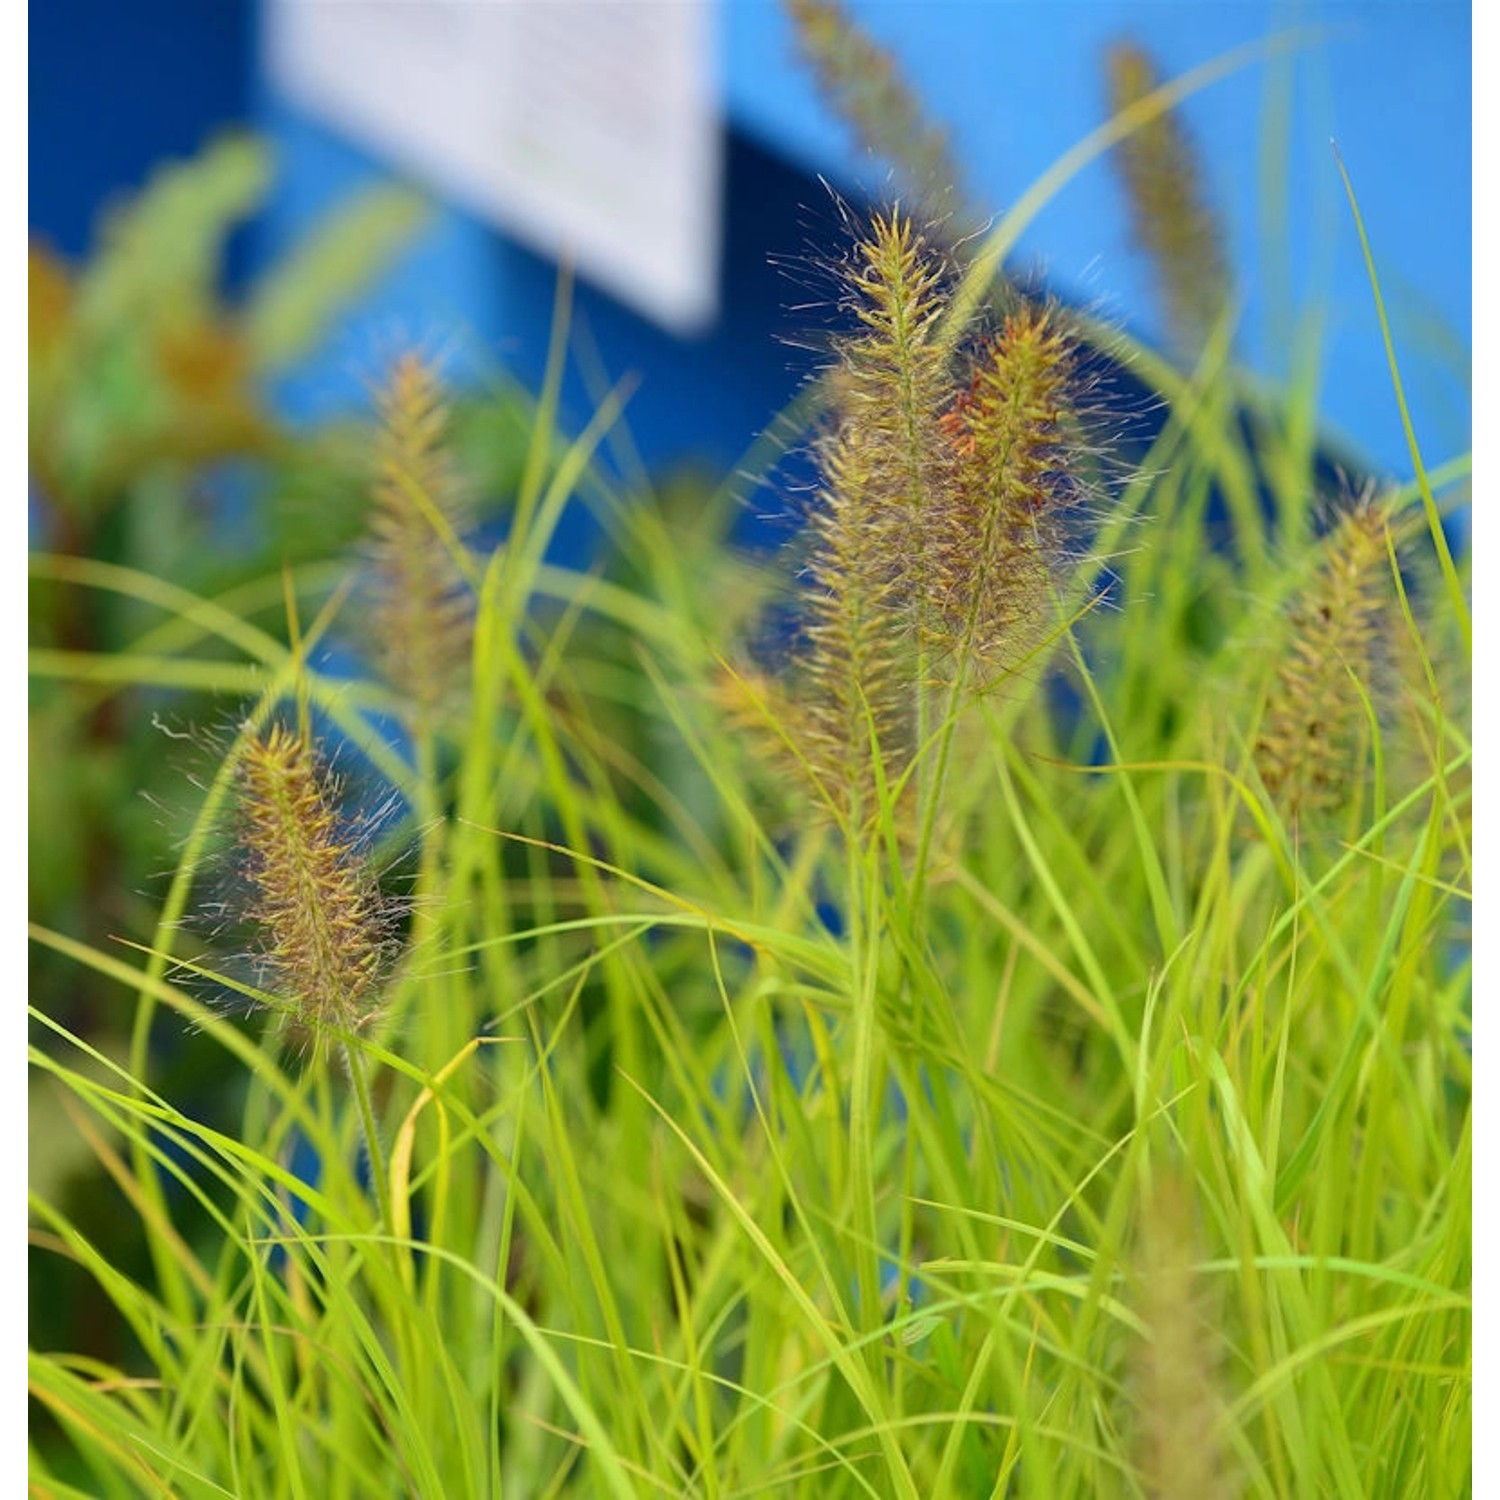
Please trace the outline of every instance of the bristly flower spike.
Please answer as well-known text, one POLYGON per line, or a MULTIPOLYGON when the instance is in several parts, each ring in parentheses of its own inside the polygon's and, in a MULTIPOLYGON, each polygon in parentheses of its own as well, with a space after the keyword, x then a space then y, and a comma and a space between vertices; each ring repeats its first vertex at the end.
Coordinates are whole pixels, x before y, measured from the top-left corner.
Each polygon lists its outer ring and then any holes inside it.
POLYGON ((1289 608, 1287 621, 1291 636, 1255 746, 1255 759, 1263 782, 1290 821, 1334 813, 1347 804, 1359 776, 1367 719, 1361 688, 1369 689, 1377 644, 1392 593, 1384 509, 1367 493, 1350 502, 1324 540, 1318 572, 1289 608))
POLYGON ((1139 1468, 1147 1493, 1155 1500, 1221 1500, 1232 1492, 1228 1447, 1223 1435, 1226 1412, 1217 1388, 1221 1352, 1211 1308, 1206 1306, 1201 1276, 1194 1269, 1197 1251, 1189 1183, 1170 1171, 1159 1177, 1146 1200, 1134 1257, 1136 1301, 1143 1332, 1133 1360, 1133 1394, 1139 1417, 1139 1468))
POLYGON ((469 661, 473 608, 472 594, 455 557, 458 534, 467 519, 467 508, 451 448, 451 411, 432 363, 410 352, 398 359, 376 401, 380 420, 375 445, 377 471, 371 494, 370 536, 372 637, 380 672, 420 719, 430 719, 458 688, 469 661))
POLYGON ((1074 366, 1071 343, 1051 310, 1030 302, 1006 317, 1001 330, 981 353, 973 380, 943 420, 962 466, 958 482, 946 486, 928 524, 930 577, 928 633, 947 659, 950 675, 978 692, 1018 669, 1043 641, 1052 613, 1052 586, 1063 549, 1063 518, 1072 500, 1074 444, 1068 439, 1074 366))
POLYGON ((850 125, 865 148, 897 169, 907 196, 933 215, 962 208, 965 201, 959 173, 944 131, 926 117, 918 98, 902 75, 897 58, 864 30, 843 0, 784 0, 800 51, 832 109, 850 125))
POLYGON ((1073 400, 1076 384, 1072 344, 1055 311, 1022 303, 977 357, 954 353, 939 329, 949 304, 945 265, 900 210, 874 217, 846 273, 849 303, 860 328, 836 344, 828 421, 813 450, 820 474, 808 521, 809 550, 800 631, 785 690, 753 673, 738 673, 727 695, 738 718, 764 703, 785 749, 814 782, 822 803, 848 831, 868 831, 895 792, 895 831, 904 837, 912 810, 928 828, 943 781, 953 715, 966 697, 1015 672, 1042 644, 1053 618, 1065 523, 1077 486, 1072 463, 1081 446, 1073 400), (937 745, 930 775, 915 762, 937 745), (955 391, 955 365, 963 369, 968 388, 955 391))
MULTIPOLYGON (((1183 359, 1194 359, 1228 299, 1230 285, 1223 227, 1209 204, 1197 152, 1179 117, 1170 112, 1161 114, 1120 143, 1116 155, 1129 203, 1134 238, 1153 263, 1172 345, 1183 359)), ((1106 60, 1110 109, 1116 114, 1153 92, 1161 81, 1153 58, 1133 42, 1122 41, 1109 48, 1106 60)))
POLYGON ((876 815, 879 776, 894 782, 913 750, 913 686, 920 659, 926 517, 951 479, 955 458, 940 421, 952 393, 945 358, 936 338, 942 307, 940 270, 908 218, 899 211, 876 218, 848 278, 860 331, 840 344, 833 418, 816 451, 822 477, 810 523, 812 541, 805 639, 795 667, 806 688, 800 714, 807 736, 807 760, 841 811, 858 823, 876 815))
POLYGON ((285 1005, 285 1023, 292 1034, 318 1048, 334 1045, 367 1022, 377 1007, 386 970, 387 948, 375 886, 342 826, 329 780, 317 765, 307 738, 276 724, 265 735, 249 730, 242 762, 239 802, 245 871, 251 893, 247 914, 260 932, 263 985, 285 1005))

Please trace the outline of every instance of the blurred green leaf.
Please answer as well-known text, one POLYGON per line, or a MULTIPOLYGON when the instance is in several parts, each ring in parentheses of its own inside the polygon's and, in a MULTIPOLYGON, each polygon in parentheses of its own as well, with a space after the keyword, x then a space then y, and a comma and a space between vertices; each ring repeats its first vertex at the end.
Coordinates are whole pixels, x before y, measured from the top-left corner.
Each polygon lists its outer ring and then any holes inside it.
POLYGON ((269 150, 253 137, 237 134, 219 138, 191 160, 158 167, 140 194, 106 219, 99 249, 80 276, 76 319, 84 330, 94 332, 137 320, 188 323, 204 316, 214 301, 225 244, 232 230, 258 207, 269 188, 272 172, 269 150))
POLYGON ((364 292, 425 225, 430 213, 424 198, 407 189, 384 184, 353 195, 321 221, 255 285, 243 313, 243 334, 253 366, 268 371, 282 370, 307 353, 340 310, 364 292))

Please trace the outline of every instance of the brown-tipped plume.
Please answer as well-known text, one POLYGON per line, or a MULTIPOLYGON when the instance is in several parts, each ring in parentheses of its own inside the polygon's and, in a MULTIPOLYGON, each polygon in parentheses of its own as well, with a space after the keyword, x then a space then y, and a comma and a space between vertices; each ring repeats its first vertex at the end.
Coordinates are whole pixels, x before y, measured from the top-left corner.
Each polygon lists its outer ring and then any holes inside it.
POLYGON ((1292 636, 1254 749, 1261 778, 1290 822, 1334 813, 1347 804, 1363 767, 1367 734, 1367 716, 1359 687, 1369 690, 1374 654, 1391 590, 1384 511, 1368 493, 1349 503, 1325 539, 1317 575, 1294 601, 1287 615, 1292 636))
POLYGON ((868 35, 840 0, 784 0, 802 54, 831 108, 853 129, 866 149, 899 171, 907 196, 934 217, 955 210, 966 202, 945 132, 927 120, 913 90, 902 76, 894 55, 868 35))
POLYGON ((808 692, 799 695, 807 758, 828 798, 857 823, 876 815, 878 769, 889 783, 902 772, 912 752, 912 693, 918 653, 926 512, 951 480, 955 460, 940 419, 952 396, 945 357, 936 341, 941 273, 908 218, 898 212, 876 219, 850 278, 861 331, 841 344, 834 417, 817 450, 822 479, 812 513, 805 638, 795 667, 808 692))
POLYGON ((408 701, 416 718, 431 718, 460 686, 469 658, 473 600, 452 552, 465 517, 462 494, 449 445, 450 412, 437 374, 425 359, 410 353, 398 360, 378 397, 377 476, 371 494, 372 637, 382 675, 408 701))
POLYGON ((250 732, 243 760, 239 801, 247 876, 252 893, 247 914, 260 931, 263 986, 284 1003, 287 1028, 317 1047, 355 1029, 370 1019, 378 999, 388 956, 377 892, 351 841, 342 831, 330 784, 317 767, 308 740, 277 725, 264 736, 250 732))
MULTIPOLYGON (((1229 287, 1224 232, 1206 197, 1203 174, 1195 148, 1179 118, 1170 112, 1161 114, 1120 143, 1116 155, 1129 203, 1134 238, 1153 263, 1172 344, 1183 358, 1193 358, 1227 302, 1229 287)), ((1116 114, 1154 91, 1162 81, 1151 57, 1136 44, 1124 40, 1109 48, 1106 61, 1110 111, 1116 114)))
POLYGON ((1023 304, 976 357, 958 353, 938 329, 949 304, 944 266, 900 210, 875 218, 846 275, 858 332, 837 343, 827 424, 813 451, 821 473, 808 524, 809 556, 788 686, 756 685, 743 673, 730 691, 743 722, 746 692, 843 826, 869 828, 895 787, 914 800, 913 757, 949 730, 944 717, 973 693, 993 687, 1039 650, 1053 621, 1064 525, 1077 485, 1071 470, 1081 442, 1070 400, 1076 376, 1071 344, 1054 310, 1023 304))
POLYGON ((1138 1464, 1146 1493, 1154 1500, 1218 1500, 1231 1494, 1227 1449, 1221 1432, 1226 1413, 1217 1392, 1218 1335, 1193 1263, 1198 1258, 1189 1187, 1175 1175, 1159 1177, 1144 1208, 1135 1255, 1135 1302, 1144 1331, 1133 1361, 1133 1397, 1137 1408, 1138 1464))
POLYGON ((1072 496, 1071 449, 1065 438, 1073 376, 1072 346, 1050 310, 1028 303, 1006 318, 1002 329, 980 356, 973 382, 943 418, 962 465, 958 483, 948 487, 929 524, 930 600, 928 636, 950 661, 950 671, 979 691, 1015 670, 1040 646, 1052 615, 1052 583, 1062 551, 1061 520, 1072 496))

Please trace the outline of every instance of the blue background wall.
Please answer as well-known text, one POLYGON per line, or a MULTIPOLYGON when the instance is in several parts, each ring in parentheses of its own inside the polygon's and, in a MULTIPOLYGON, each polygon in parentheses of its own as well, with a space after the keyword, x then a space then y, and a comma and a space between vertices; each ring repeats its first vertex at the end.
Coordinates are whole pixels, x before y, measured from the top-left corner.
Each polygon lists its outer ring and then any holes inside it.
POLYGON ((96 211, 114 196, 138 186, 155 159, 192 152, 212 126, 246 119, 250 108, 254 28, 252 0, 43 0, 29 7, 29 217, 31 228, 69 256, 87 250, 96 211))
MULTIPOLYGON (((1296 27, 1320 29, 1324 39, 1273 64, 1255 64, 1192 97, 1183 108, 1231 235, 1232 260, 1246 299, 1239 351, 1263 375, 1283 374, 1294 308, 1311 300, 1327 302, 1330 338, 1323 410, 1378 465, 1409 472, 1359 246, 1328 142, 1336 137, 1360 198, 1424 432, 1444 454, 1468 446, 1467 356, 1471 315, 1471 7, 1455 0, 1349 0, 1296 4, 1256 0, 970 0, 860 0, 854 7, 873 33, 890 42, 934 114, 950 127, 955 155, 991 211, 1004 211, 1050 164, 1104 119, 1100 58, 1110 40, 1128 34, 1145 44, 1172 78, 1238 45, 1296 27), (1285 186, 1285 228, 1277 233, 1269 190, 1273 180, 1285 186), (1268 123, 1285 129, 1284 163, 1265 153, 1268 123)), ((1098 306, 1148 338, 1158 332, 1146 268, 1128 246, 1124 208, 1110 163, 1100 160, 1071 183, 1023 238, 1019 260, 1042 268, 1060 295, 1098 306)), ((805 165, 844 176, 861 170, 846 130, 821 106, 804 74, 786 67, 791 42, 778 7, 741 3, 727 6, 727 95, 731 119, 805 165)))
MULTIPOLYGON (((1296 23, 1321 22, 1326 38, 1277 65, 1258 64, 1194 97, 1185 110, 1227 221, 1246 304, 1238 349, 1255 370, 1273 378, 1285 372, 1297 309, 1315 302, 1327 307, 1323 403, 1331 425, 1383 472, 1410 472, 1355 236, 1327 142, 1336 135, 1359 192, 1388 295, 1420 437, 1434 462, 1469 445, 1471 109, 1470 7, 1455 0, 1351 0, 1295 6, 1260 0, 992 0, 851 0, 851 8, 897 53, 933 115, 946 124, 974 194, 1001 212, 1049 163, 1103 119, 1100 55, 1108 40, 1128 32, 1155 52, 1167 74, 1181 72, 1236 44, 1296 23), (1284 126, 1285 158, 1266 155, 1268 119, 1284 126), (1266 212, 1283 188, 1284 218, 1266 212)), ((582 326, 611 375, 635 368, 646 377, 628 415, 635 442, 652 465, 696 454, 718 469, 733 462, 755 431, 788 398, 811 356, 789 343, 818 316, 786 310, 810 292, 767 262, 837 245, 837 220, 817 172, 847 191, 882 183, 800 70, 780 7, 765 0, 725 0, 720 61, 729 132, 722 320, 703 338, 678 341, 587 286, 578 299, 582 326)), ((278 143, 283 171, 275 199, 242 254, 264 256, 289 243, 336 195, 384 170, 378 161, 278 102, 256 68, 253 7, 245 0, 57 0, 33 11, 31 30, 31 225, 69 253, 82 250, 93 208, 113 191, 139 183, 156 157, 186 152, 216 123, 252 118, 278 143)), ((352 314, 280 399, 307 413, 361 402, 360 378, 394 331, 465 349, 477 369, 500 362, 528 381, 541 371, 554 268, 466 215, 447 208, 378 294, 352 314)), ((1146 271, 1127 243, 1124 208, 1107 164, 1097 163, 1071 184, 1025 235, 1018 258, 1068 299, 1091 304, 1148 338, 1156 331, 1146 271)), ((576 413, 588 408, 581 382, 570 391, 576 413)))

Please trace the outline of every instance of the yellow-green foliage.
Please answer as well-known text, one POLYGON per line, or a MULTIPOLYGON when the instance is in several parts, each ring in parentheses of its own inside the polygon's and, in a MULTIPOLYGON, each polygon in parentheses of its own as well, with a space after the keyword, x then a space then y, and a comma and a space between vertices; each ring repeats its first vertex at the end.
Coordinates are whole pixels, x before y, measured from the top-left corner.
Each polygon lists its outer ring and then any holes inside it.
MULTIPOLYGON (((556 425, 567 320, 564 298, 502 551, 471 560, 459 540, 441 392, 420 360, 402 363, 385 393, 374 465, 346 488, 377 517, 365 551, 220 589, 87 557, 34 559, 66 618, 105 589, 127 592, 134 619, 31 655, 72 716, 34 743, 38 772, 67 782, 35 821, 46 844, 89 785, 93 705, 138 724, 191 720, 203 684, 256 699, 234 753, 206 787, 161 902, 37 915, 29 931, 52 982, 32 985, 33 1135, 63 1128, 93 1165, 79 1192, 32 1174, 31 1487, 38 1495, 253 1495, 258 1500, 612 1496, 1063 1500, 1449 1496, 1472 1492, 1470 774, 1465 579, 1447 556, 1439 509, 1466 501, 1466 453, 1308 530, 1317 382, 1265 389, 1245 422, 1235 370, 1205 364, 1191 384, 1142 350, 1134 365, 1167 412, 1147 453, 1112 447, 1081 395, 1102 341, 1086 321, 998 295, 986 254, 952 278, 903 212, 873 221, 845 269, 851 328, 796 409, 822 412, 799 575, 719 556, 732 487, 702 500, 703 526, 616 489, 597 456, 621 403, 615 391, 576 438, 556 425), (349 572, 385 552, 406 635, 463 621, 444 576, 473 589, 472 690, 423 720, 420 682, 328 675, 318 644, 345 629, 349 572), (316 1046, 305 1060, 215 1010, 177 972, 243 991, 237 959, 182 943, 203 859, 232 793, 261 997, 316 1046), (788 822, 702 690, 745 612, 780 587, 797 612, 778 661, 729 684, 838 829, 788 822), (362 754, 409 816, 389 830, 414 856, 399 913, 380 896, 306 727, 313 716, 362 754), (613 545, 585 568, 546 561, 569 503, 598 503, 613 545), (1083 551, 1116 559, 1119 609, 1078 612, 1089 579, 1067 571, 1083 551), (1072 693, 1042 694, 1051 639, 1066 641, 1072 693), (1343 784, 1336 838, 1297 838, 1343 784), (1236 545, 1216 549, 1204 521, 1222 498, 1236 545), (1140 463, 1116 497, 1092 490, 1098 471, 1140 463), (1247 665, 1241 642, 1286 631, 1247 665), (1196 712, 1209 682, 1236 695, 1196 712)), ((1111 131, 1100 131, 995 231, 998 251, 1111 131)), ((125 890, 93 843, 88 880, 113 901, 125 890)), ((36 304, 54 316, 67 291, 44 272, 36 304)))

